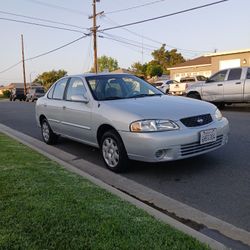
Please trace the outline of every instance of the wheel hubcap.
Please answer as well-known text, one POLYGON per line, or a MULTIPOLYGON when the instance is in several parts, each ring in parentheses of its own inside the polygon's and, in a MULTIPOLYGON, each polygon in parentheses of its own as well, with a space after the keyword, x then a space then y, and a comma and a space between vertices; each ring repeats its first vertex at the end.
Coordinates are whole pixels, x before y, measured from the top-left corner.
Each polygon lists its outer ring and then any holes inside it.
POLYGON ((102 151, 104 159, 108 166, 112 168, 117 166, 117 165, 119 162, 119 152, 117 144, 115 140, 111 138, 106 138, 103 143, 102 147, 102 151))
POLYGON ((46 142, 49 140, 50 133, 48 124, 45 122, 42 124, 42 133, 43 137, 46 142))

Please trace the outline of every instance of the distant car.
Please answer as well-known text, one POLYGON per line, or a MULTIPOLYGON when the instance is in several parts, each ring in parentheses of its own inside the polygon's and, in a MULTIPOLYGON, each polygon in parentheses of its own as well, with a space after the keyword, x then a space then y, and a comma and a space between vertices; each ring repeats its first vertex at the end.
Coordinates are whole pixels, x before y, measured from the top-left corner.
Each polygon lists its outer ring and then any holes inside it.
POLYGON ((129 159, 147 162, 162 162, 182 159, 199 155, 219 148, 228 142, 229 125, 227 120, 213 104, 206 102, 185 97, 167 96, 153 86, 141 79, 129 74, 88 74, 68 76, 62 78, 52 85, 44 97, 39 98, 36 103, 36 120, 41 129, 42 138, 46 144, 55 144, 59 135, 99 148, 104 162, 109 169, 116 172, 121 172, 129 166, 129 159))
POLYGON ((25 100, 26 97, 24 92, 24 88, 15 88, 11 90, 11 93, 9 99, 10 101, 14 101, 18 99, 18 100, 22 101, 25 100))
POLYGON ((185 77, 180 79, 180 83, 172 84, 170 84, 169 93, 172 95, 186 95, 187 88, 194 84, 202 82, 204 82, 208 79, 207 78, 201 75, 196 75, 198 76, 185 77))
POLYGON ((178 82, 174 80, 161 80, 154 82, 153 85, 164 93, 168 94, 170 86, 170 84, 177 84, 178 82))
POLYGON ((26 102, 30 102, 29 101, 33 102, 39 98, 45 95, 45 90, 43 88, 39 87, 40 88, 31 88, 27 94, 26 97, 26 102))
POLYGON ((217 105, 218 107, 223 108, 225 104, 240 103, 250 103, 250 67, 239 67, 235 68, 224 69, 219 71, 214 74, 204 82, 190 86, 187 90, 187 96, 198 99, 211 102, 217 105))

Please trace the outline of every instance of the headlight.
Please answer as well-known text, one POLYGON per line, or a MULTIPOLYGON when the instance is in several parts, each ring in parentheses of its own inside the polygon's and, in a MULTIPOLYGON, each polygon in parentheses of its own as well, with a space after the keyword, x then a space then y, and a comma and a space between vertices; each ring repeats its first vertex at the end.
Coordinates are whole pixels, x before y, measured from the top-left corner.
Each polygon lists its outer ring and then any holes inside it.
POLYGON ((216 109, 215 113, 215 117, 217 120, 221 120, 223 116, 222 115, 222 114, 219 109, 216 109))
POLYGON ((137 121, 130 124, 130 131, 133 132, 149 132, 162 131, 166 131, 175 130, 179 129, 179 127, 175 122, 168 120, 140 120, 142 121, 137 121))

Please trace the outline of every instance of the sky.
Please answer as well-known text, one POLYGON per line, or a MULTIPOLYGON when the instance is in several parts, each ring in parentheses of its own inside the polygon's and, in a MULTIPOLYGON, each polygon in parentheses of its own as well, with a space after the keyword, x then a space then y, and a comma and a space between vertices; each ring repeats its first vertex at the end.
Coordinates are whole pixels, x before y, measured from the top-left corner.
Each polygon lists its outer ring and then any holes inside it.
MULTIPOLYGON (((98 49, 98 57, 105 55, 116 59, 120 67, 127 68, 136 62, 144 63, 152 60, 152 52, 164 43, 168 50, 175 48, 188 60, 208 53, 244 49, 250 49, 250 17, 249 13, 250 7, 250 0, 229 0, 220 4, 156 20, 126 27, 114 29, 98 33, 97 45, 98 49)), ((12 82, 23 82, 22 63, 6 71, 5 70, 19 62, 21 58, 21 35, 23 33, 25 58, 28 59, 55 49, 62 46, 90 33, 92 22, 89 18, 92 14, 92 0, 0 0, 0 52, 0 85, 6 85, 12 82), (55 26, 58 28, 46 27, 11 21, 4 19, 9 19, 28 22, 50 26, 55 26), (50 20, 57 23, 47 22, 40 20, 30 19, 26 17, 50 20), (74 26, 67 26, 59 23, 69 24, 74 26)), ((97 23, 100 31, 107 28, 152 18, 215 2, 218 0, 101 0, 96 4, 97 12, 105 11, 103 15, 97 17, 97 23)), ((89 71, 93 63, 93 40, 91 36, 86 37, 61 49, 35 59, 29 60, 25 62, 27 82, 32 81, 40 74, 46 71, 64 69, 70 74, 77 74, 89 71)))

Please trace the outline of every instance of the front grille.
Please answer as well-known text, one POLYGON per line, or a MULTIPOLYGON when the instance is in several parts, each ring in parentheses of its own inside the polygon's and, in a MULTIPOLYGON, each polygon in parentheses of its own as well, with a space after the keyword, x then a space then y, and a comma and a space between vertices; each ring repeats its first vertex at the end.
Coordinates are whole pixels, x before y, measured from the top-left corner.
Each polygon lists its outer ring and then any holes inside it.
POLYGON ((201 144, 198 142, 182 145, 181 146, 181 156, 185 156, 194 154, 201 153, 208 150, 216 148, 222 145, 223 135, 219 135, 221 136, 218 136, 216 141, 204 144, 201 144))
POLYGON ((212 122, 212 118, 210 114, 206 114, 202 115, 196 116, 184 118, 180 120, 186 127, 195 127, 204 125, 208 124, 212 122))

